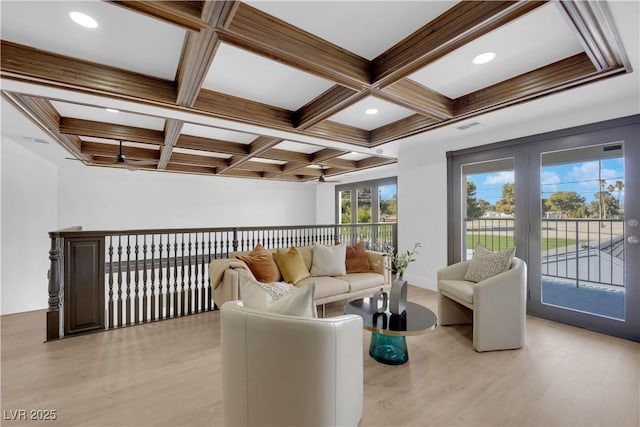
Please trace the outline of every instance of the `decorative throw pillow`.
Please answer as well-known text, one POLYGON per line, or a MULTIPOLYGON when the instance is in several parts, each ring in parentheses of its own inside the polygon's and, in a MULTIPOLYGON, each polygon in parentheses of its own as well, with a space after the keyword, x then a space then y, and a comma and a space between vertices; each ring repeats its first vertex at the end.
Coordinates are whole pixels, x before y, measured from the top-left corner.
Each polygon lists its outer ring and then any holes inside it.
POLYGON ((312 276, 338 276, 346 274, 345 262, 346 256, 346 245, 342 244, 334 246, 324 246, 314 242, 312 267, 310 272, 312 276))
POLYGON ((285 281, 294 284, 310 276, 310 274, 306 266, 302 257, 295 247, 292 247, 287 250, 280 250, 276 253, 273 256, 278 267, 285 281))
POLYGON ((317 316, 317 310, 314 301, 315 283, 307 284, 298 288, 290 285, 290 290, 278 298, 274 297, 272 293, 266 288, 272 285, 266 285, 256 282, 246 275, 242 274, 239 277, 240 293, 245 307, 266 312, 287 315, 307 317, 313 318, 317 316))
POLYGON ((516 249, 510 248, 500 252, 493 252, 478 243, 468 269, 464 276, 464 280, 474 282, 480 282, 505 271, 509 268, 516 249))
POLYGON ((237 258, 245 262, 255 277, 259 282, 270 283, 280 281, 281 277, 280 272, 273 258, 272 253, 259 244, 247 255, 238 255, 237 258))
POLYGON ((354 245, 346 247, 346 274, 354 273, 371 272, 371 267, 370 262, 365 249, 365 241, 360 241, 354 245))

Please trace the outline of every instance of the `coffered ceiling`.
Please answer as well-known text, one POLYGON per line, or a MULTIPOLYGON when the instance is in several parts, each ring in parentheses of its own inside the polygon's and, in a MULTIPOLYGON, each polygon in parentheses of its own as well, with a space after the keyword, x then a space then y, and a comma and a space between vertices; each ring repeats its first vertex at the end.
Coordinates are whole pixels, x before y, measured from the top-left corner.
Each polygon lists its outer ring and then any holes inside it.
POLYGON ((127 160, 142 168, 162 171, 299 181, 308 181, 393 163, 397 160, 383 151, 384 145, 473 117, 632 71, 621 37, 606 2, 394 1, 215 1, 41 1, 2 1, 2 95, 86 165, 114 167, 120 141, 127 160), (95 18, 98 28, 82 28, 68 17, 74 10, 95 18), (476 54, 495 51, 495 60, 483 65, 471 64, 476 54), (378 114, 364 113, 375 108, 378 114))

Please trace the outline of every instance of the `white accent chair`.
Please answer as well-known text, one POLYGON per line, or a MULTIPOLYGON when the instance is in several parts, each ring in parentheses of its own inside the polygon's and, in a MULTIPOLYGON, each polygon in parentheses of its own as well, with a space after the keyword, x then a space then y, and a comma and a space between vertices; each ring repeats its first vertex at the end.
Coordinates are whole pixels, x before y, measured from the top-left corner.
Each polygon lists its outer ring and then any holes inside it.
POLYGON ((362 318, 355 315, 345 315, 329 318, 309 318, 275 314, 244 308, 241 301, 229 301, 221 306, 221 343, 223 410, 223 424, 231 426, 357 426, 361 418, 363 409, 363 357, 362 318))
POLYGON ((527 267, 523 260, 513 257, 509 270, 477 283, 469 282, 463 279, 471 261, 464 261, 449 266, 437 272, 438 290, 438 325, 452 325, 473 323, 473 347, 477 352, 522 348, 526 343, 526 289, 527 267))

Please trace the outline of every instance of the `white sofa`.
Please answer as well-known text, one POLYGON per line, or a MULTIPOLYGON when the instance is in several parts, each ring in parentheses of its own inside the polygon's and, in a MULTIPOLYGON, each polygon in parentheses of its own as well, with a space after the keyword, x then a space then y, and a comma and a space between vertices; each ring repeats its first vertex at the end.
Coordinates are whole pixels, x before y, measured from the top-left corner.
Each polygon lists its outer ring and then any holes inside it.
POLYGON ((471 261, 458 262, 437 272, 438 290, 438 325, 452 325, 473 323, 473 347, 477 352, 521 348, 526 342, 526 286, 527 268, 523 260, 514 257, 508 270, 477 283, 470 282, 463 279, 471 261))
POLYGON ((280 315, 244 308, 241 301, 230 301, 221 306, 221 362, 223 402, 223 425, 232 426, 357 426, 362 416, 363 407, 362 318, 355 315, 345 315, 323 319, 280 315))
MULTIPOLYGON (((302 280, 294 285, 300 286, 310 283, 315 283, 315 305, 323 305, 331 302, 371 295, 382 287, 388 291, 391 283, 391 271, 386 268, 389 258, 385 253, 371 251, 366 251, 373 271, 365 273, 352 273, 341 276, 312 276, 302 280)), ((232 267, 225 270, 219 283, 214 283, 213 296, 215 304, 220 308, 225 302, 241 299, 239 292, 239 272, 237 267, 232 267)), ((310 270, 313 262, 313 246, 296 247, 301 255, 308 270, 310 270)), ((248 255, 250 251, 229 253, 229 258, 234 258, 238 255, 248 255)), ((251 276, 251 272, 244 268, 241 268, 251 276)))

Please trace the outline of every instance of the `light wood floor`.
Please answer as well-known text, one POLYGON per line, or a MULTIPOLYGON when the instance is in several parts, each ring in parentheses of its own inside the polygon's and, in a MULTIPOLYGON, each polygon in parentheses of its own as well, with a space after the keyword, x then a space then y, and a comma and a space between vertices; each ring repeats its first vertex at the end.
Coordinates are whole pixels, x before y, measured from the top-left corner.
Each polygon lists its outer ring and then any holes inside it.
MULTIPOLYGON (((475 353, 471 347, 471 327, 439 327, 429 334, 408 338, 410 362, 400 367, 378 364, 368 356, 369 333, 363 331, 365 388, 364 413, 360 426, 484 426, 494 425, 529 426, 640 426, 640 344, 606 336, 540 319, 528 317, 526 348, 514 351, 475 353)), ((31 421, 27 425, 95 426, 221 426, 220 354, 219 347, 219 311, 178 319, 44 343, 44 315, 42 311, 1 317, 2 426, 18 426, 26 423, 10 420, 10 410, 57 410, 57 421, 31 421)), ((410 299, 436 310, 435 293, 411 287, 410 299)), ((327 306, 327 315, 340 314, 342 303, 327 306)))

